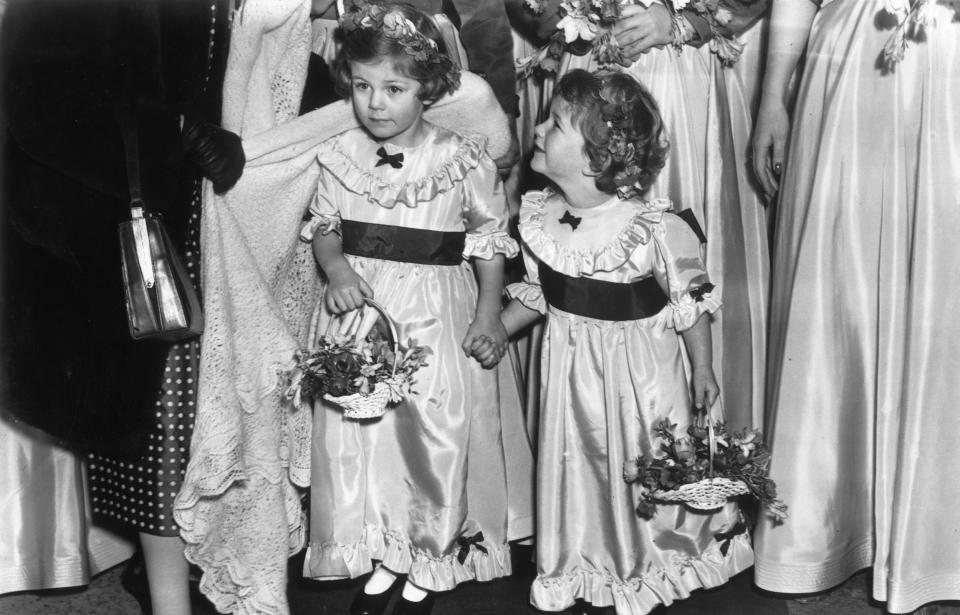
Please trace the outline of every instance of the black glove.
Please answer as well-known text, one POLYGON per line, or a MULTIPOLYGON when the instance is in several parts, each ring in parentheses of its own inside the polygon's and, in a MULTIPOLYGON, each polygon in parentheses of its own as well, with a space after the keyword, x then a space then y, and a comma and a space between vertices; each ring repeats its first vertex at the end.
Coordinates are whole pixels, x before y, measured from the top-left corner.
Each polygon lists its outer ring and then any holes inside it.
POLYGON ((185 157, 197 165, 205 177, 212 181, 215 193, 221 194, 233 187, 242 174, 245 160, 241 139, 234 133, 194 117, 187 116, 184 120, 181 142, 185 157))

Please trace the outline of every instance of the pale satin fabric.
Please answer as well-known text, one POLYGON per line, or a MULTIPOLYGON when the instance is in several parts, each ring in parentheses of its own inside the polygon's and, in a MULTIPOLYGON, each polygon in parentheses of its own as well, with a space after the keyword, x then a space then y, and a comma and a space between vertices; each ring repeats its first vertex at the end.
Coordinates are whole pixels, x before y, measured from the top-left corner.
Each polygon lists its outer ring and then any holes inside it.
MULTIPOLYGON (((736 144, 742 145, 742 129, 735 140, 731 122, 742 125, 750 111, 741 108, 743 96, 727 97, 727 83, 719 63, 706 47, 699 49, 686 48, 681 52, 668 48, 652 49, 626 69, 647 87, 658 103, 671 144, 668 162, 645 197, 672 199, 677 210, 691 209, 707 236, 706 257, 707 270, 722 296, 724 309, 712 322, 714 367, 720 386, 723 412, 732 427, 757 426, 763 417, 762 383, 765 371, 765 314, 767 247, 763 239, 766 221, 756 207, 755 196, 741 196, 740 169, 734 151, 736 144)), ((573 68, 596 69, 595 63, 590 55, 579 57, 566 54, 562 60, 559 76, 573 68)))
MULTIPOLYGON (((731 162, 736 176, 738 199, 724 202, 731 206, 723 210, 733 228, 728 235, 741 237, 742 243, 734 243, 734 251, 742 250, 746 285, 741 292, 747 307, 744 329, 749 331, 743 342, 750 359, 741 365, 743 371, 737 374, 732 373, 738 367, 727 362, 725 382, 749 383, 749 403, 751 410, 751 425, 759 429, 764 425, 765 374, 768 322, 768 303, 770 272, 770 238, 767 206, 754 174, 750 154, 754 115, 758 106, 765 55, 768 18, 764 18, 736 38, 744 47, 735 65, 726 68, 714 54, 713 61, 717 78, 724 82, 718 98, 723 136, 721 142, 724 165, 724 183, 733 183, 729 178, 731 162)), ((746 416, 733 413, 740 417, 733 420, 736 427, 745 425, 746 416)), ((730 301, 729 292, 724 299, 730 301)))
POLYGON ((926 41, 913 41, 893 73, 878 70, 878 57, 890 33, 875 26, 885 0, 835 0, 822 6, 812 26, 783 181, 773 273, 770 406, 772 413, 772 474, 791 515, 782 526, 761 525, 757 537, 757 584, 778 592, 813 592, 830 588, 861 568, 873 567, 873 596, 894 613, 908 612, 929 601, 960 599, 960 483, 957 479, 960 421, 954 388, 960 363, 958 357, 960 285, 956 284, 960 222, 960 28, 946 7, 932 6, 938 24, 925 30, 926 41))
MULTIPOLYGON (((475 314, 477 287, 472 265, 423 265, 347 256, 354 269, 374 289, 374 297, 397 323, 400 341, 414 340, 433 349, 427 365, 416 373, 415 393, 374 421, 359 422, 343 418, 342 410, 323 402, 314 405, 310 544, 304 574, 318 578, 356 577, 372 570, 372 560, 381 560, 388 569, 409 575, 410 582, 432 591, 447 590, 468 579, 487 580, 511 574, 508 539, 528 536, 532 531, 532 482, 511 481, 509 471, 532 479, 532 456, 527 442, 502 433, 502 428, 523 434, 518 388, 497 372, 512 373, 506 362, 497 370, 483 370, 475 360, 465 357, 460 345, 475 314), (475 537, 482 532, 481 550, 472 546, 461 563, 459 537, 475 537), (501 416, 500 397, 512 396, 513 423, 501 416)), ((494 162, 473 143, 436 128, 422 145, 408 148, 384 144, 389 153, 403 153, 403 168, 375 167, 378 145, 358 129, 332 140, 318 156, 323 168, 316 202, 310 209, 322 221, 342 219, 407 227, 468 233, 463 257, 490 258, 495 254, 516 255, 517 243, 508 237, 506 203, 494 162), (410 186, 416 186, 417 199, 397 200, 410 186)), ((318 304, 311 339, 341 326, 318 304)))
POLYGON ((0 416, 0 550, 0 594, 22 591, 61 588, 87 584, 92 576, 129 558, 134 550, 131 544, 109 532, 92 526, 91 509, 82 460, 72 453, 52 443, 41 433, 23 425, 15 424, 0 416))
POLYGON ((611 200, 597 208, 571 210, 560 195, 547 191, 525 194, 520 225, 528 276, 524 282, 508 286, 508 293, 528 307, 547 314, 541 361, 542 378, 538 472, 537 577, 531 589, 531 603, 540 610, 561 611, 580 598, 598 606, 615 605, 618 615, 643 615, 657 606, 687 597, 695 589, 718 586, 752 564, 752 551, 745 531, 729 541, 716 535, 730 530, 740 518, 735 503, 711 513, 698 513, 678 505, 663 505, 649 522, 635 513, 641 490, 623 479, 624 464, 656 450, 654 427, 662 419, 669 419, 683 431, 691 422, 692 410, 679 330, 689 328, 701 314, 715 311, 720 305, 709 295, 697 303, 688 292, 707 281, 697 238, 685 222, 667 212, 671 203, 611 200), (539 262, 567 275, 627 284, 654 276, 670 300, 662 312, 642 320, 606 321, 574 315, 545 304, 537 274, 539 262), (558 222, 566 210, 582 218, 576 231, 558 222))

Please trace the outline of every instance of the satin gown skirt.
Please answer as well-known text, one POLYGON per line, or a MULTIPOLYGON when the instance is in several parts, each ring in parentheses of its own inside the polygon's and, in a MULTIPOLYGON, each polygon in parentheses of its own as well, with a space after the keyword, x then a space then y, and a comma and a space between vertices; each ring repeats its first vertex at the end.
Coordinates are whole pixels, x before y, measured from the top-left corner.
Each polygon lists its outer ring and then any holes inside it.
POLYGON ((757 536, 757 584, 777 592, 816 592, 836 585, 860 568, 873 567, 874 598, 886 602, 890 613, 908 612, 929 601, 960 599, 960 418, 954 386, 960 371, 957 268, 960 253, 960 27, 946 7, 933 5, 938 20, 922 41, 911 41, 895 72, 880 71, 877 59, 891 31, 877 28, 885 0, 835 0, 823 6, 813 23, 782 186, 773 275, 770 409, 773 453, 772 472, 792 517, 781 526, 762 525, 757 536))
POLYGON ((544 611, 561 611, 580 598, 599 606, 615 605, 618 615, 642 615, 662 604, 685 598, 695 589, 719 586, 752 564, 751 544, 745 532, 732 537, 722 536, 740 520, 736 504, 704 514, 676 505, 661 505, 652 520, 641 519, 635 512, 641 489, 623 480, 624 464, 655 451, 654 426, 665 417, 684 430, 691 420, 690 402, 679 336, 655 317, 638 321, 612 322, 574 316, 550 307, 544 336, 542 361, 543 385, 538 465, 537 577, 531 590, 531 604, 544 611))
MULTIPOLYGON (((709 49, 685 49, 681 54, 670 48, 649 50, 628 69, 656 98, 671 144, 669 158, 646 198, 664 197, 673 200, 676 210, 692 209, 706 236, 705 257, 708 274, 722 295, 723 309, 716 315, 712 326, 714 369, 719 382, 724 416, 734 429, 760 425, 763 417, 763 388, 765 365, 767 273, 769 260, 766 236, 766 221, 753 188, 739 180, 745 162, 735 152, 743 150, 750 120, 749 100, 751 84, 741 81, 728 95, 727 82, 731 80, 709 49)), ((566 56, 559 74, 574 68, 596 69, 591 57, 566 56)))
MULTIPOLYGON (((477 289, 472 267, 418 265, 347 256, 357 273, 372 286, 377 300, 397 323, 401 344, 411 339, 432 349, 427 366, 416 373, 415 394, 385 412, 382 418, 370 421, 345 420, 340 410, 324 402, 314 406, 310 543, 305 575, 317 578, 357 577, 371 570, 374 559, 397 573, 408 573, 411 582, 430 591, 445 591, 468 579, 487 580, 511 574, 508 540, 508 512, 514 498, 530 498, 529 488, 511 493, 501 426, 498 371, 482 369, 476 361, 466 358, 460 346, 474 315, 477 289), (461 539, 477 540, 486 552, 462 543, 461 539), (463 548, 466 559, 461 563, 457 558, 463 548)), ((316 332, 322 334, 338 326, 323 309, 317 315, 316 332)), ((530 534, 528 513, 522 537, 530 534)), ((523 430, 519 420, 512 429, 523 430)))
POLYGON ((132 556, 133 548, 130 543, 91 525, 91 511, 82 460, 72 453, 51 443, 42 433, 27 427, 9 422, 0 415, 0 549, 0 594, 12 592, 70 587, 87 584, 92 576, 132 556))

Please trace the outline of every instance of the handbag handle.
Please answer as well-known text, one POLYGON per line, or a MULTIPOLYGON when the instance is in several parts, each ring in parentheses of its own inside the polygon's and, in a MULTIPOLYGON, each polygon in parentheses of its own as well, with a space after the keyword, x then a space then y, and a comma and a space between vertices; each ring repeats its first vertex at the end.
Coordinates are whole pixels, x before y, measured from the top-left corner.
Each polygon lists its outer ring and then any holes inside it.
POLYGON ((142 193, 139 162, 139 150, 138 133, 134 109, 129 105, 121 105, 118 110, 118 120, 124 145, 128 186, 130 198, 130 208, 137 259, 146 288, 154 288, 156 278, 144 213, 144 202, 142 198, 142 193))

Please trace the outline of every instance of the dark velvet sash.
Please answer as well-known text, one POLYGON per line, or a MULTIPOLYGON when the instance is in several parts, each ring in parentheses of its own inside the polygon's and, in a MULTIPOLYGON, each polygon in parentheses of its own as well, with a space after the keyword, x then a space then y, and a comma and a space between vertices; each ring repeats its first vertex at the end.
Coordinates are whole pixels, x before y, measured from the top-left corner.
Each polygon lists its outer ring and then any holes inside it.
POLYGON ((465 241, 465 232, 448 232, 360 222, 342 219, 341 234, 344 253, 357 256, 419 264, 440 265, 452 266, 462 264, 465 241))
POLYGON ((653 276, 634 283, 618 283, 587 278, 572 277, 558 272, 540 262, 539 273, 542 290, 547 301, 550 305, 566 312, 600 320, 618 321, 637 320, 655 315, 667 305, 668 299, 653 276))

